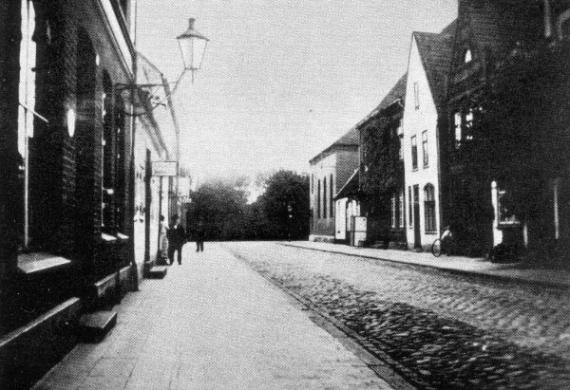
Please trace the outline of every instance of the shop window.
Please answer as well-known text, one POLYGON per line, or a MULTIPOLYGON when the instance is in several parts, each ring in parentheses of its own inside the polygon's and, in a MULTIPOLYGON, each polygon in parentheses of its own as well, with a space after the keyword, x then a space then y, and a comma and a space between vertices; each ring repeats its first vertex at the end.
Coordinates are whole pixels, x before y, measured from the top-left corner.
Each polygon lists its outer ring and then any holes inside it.
POLYGON ((425 229, 426 233, 435 233, 437 229, 436 224, 435 201, 434 188, 432 184, 427 184, 424 188, 424 202, 425 224, 425 229))
POLYGON ((412 168, 413 170, 417 170, 418 166, 417 143, 417 137, 416 136, 412 136, 411 139, 411 143, 412 163, 412 168))

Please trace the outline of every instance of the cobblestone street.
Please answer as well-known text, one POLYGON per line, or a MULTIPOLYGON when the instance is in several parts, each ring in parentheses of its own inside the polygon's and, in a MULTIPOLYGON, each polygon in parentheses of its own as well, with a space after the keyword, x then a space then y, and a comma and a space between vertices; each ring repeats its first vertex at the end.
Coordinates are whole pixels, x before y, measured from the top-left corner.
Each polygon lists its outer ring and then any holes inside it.
POLYGON ((420 388, 526 388, 561 389, 570 387, 570 309, 568 305, 569 291, 524 283, 508 282, 470 276, 461 276, 436 270, 289 247, 273 243, 229 243, 224 245, 253 268, 285 289, 309 302, 314 309, 330 316, 358 334, 367 349, 380 355, 387 354, 393 361, 396 369, 420 388))

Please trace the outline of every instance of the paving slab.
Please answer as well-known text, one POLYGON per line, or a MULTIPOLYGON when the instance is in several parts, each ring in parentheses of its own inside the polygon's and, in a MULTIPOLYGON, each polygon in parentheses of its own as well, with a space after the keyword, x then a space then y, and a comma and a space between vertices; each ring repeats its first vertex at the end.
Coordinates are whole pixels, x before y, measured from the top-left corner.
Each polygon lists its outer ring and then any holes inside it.
POLYGON ((289 297, 216 244, 209 246, 205 252, 197 253, 186 250, 183 265, 171 265, 167 278, 160 280, 145 280, 139 292, 128 294, 115 309, 118 313, 118 324, 100 344, 80 344, 36 384, 35 389, 301 389, 392 389, 371 368, 326 331, 310 320, 309 312, 292 303, 289 297))

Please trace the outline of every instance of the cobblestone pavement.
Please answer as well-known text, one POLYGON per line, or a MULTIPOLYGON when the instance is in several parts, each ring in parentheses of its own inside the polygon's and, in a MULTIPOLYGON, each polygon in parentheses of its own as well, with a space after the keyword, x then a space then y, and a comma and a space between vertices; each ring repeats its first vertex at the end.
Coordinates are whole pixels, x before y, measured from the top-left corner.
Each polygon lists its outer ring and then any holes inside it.
POLYGON ((507 282, 469 276, 462 276, 424 268, 288 247, 272 243, 226 243, 226 247, 260 273, 276 282, 286 289, 308 300, 319 310, 329 315, 359 334, 368 344, 368 349, 386 353, 404 367, 402 374, 422 388, 570 389, 570 294, 568 290, 550 289, 529 284, 507 282))
POLYGON ((102 342, 97 344, 81 343, 35 385, 34 389, 80 390, 213 389, 392 389, 369 366, 341 344, 340 340, 314 324, 307 311, 303 311, 285 294, 217 245, 206 245, 206 251, 198 254, 188 249, 184 251, 183 265, 172 265, 165 280, 144 280, 139 292, 128 294, 118 307, 118 324, 102 342))

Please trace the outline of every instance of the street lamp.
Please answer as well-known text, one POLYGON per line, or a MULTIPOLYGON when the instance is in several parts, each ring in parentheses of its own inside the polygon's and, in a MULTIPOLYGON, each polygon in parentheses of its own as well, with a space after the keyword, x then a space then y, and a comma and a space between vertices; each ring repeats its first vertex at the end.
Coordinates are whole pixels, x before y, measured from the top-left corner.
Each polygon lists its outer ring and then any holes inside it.
POLYGON ((163 82, 159 83, 150 83, 136 84, 136 63, 134 68, 135 78, 135 82, 131 84, 117 84, 116 89, 121 92, 126 91, 131 92, 133 104, 137 101, 141 101, 142 111, 127 114, 134 116, 140 116, 148 113, 148 109, 152 110, 162 104, 161 99, 157 98, 153 93, 153 88, 164 88, 167 100, 174 94, 187 71, 192 71, 192 81, 194 81, 194 73, 200 69, 209 39, 194 29, 195 18, 189 18, 189 28, 177 37, 179 48, 183 63, 183 68, 176 80, 172 89, 166 87, 164 82, 166 79, 158 69, 153 66, 161 75, 163 82))
POLYGON ((194 81, 194 72, 200 69, 209 39, 194 29, 195 18, 189 18, 189 26, 187 30, 177 37, 178 42, 184 65, 184 70, 176 84, 173 90, 173 93, 177 85, 184 72, 190 70, 192 73, 192 81, 194 81))

